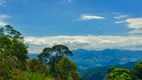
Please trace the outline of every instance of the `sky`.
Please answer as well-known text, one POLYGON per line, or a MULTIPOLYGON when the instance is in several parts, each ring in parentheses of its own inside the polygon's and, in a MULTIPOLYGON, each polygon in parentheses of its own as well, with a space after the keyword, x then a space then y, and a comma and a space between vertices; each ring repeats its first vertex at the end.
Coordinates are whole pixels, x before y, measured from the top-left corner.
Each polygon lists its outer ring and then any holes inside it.
POLYGON ((79 49, 96 50, 100 50, 108 48, 113 49, 139 50, 142 50, 142 36, 141 38, 142 30, 142 4, 141 6, 142 0, 0 0, 0 27, 2 27, 7 24, 9 24, 13 26, 13 27, 21 32, 25 38, 25 42, 29 47, 29 53, 37 53, 41 52, 43 48, 48 47, 50 47, 54 45, 61 44, 67 45, 70 49, 79 49))

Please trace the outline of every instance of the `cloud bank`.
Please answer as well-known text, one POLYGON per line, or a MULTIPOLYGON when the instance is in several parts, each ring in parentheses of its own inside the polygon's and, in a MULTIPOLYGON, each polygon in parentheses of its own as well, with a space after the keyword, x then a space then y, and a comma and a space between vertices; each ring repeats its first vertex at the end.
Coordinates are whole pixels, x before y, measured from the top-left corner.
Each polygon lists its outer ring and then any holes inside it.
POLYGON ((42 37, 35 37, 31 36, 29 37, 25 37, 25 43, 29 45, 29 52, 32 53, 37 53, 41 52, 43 48, 48 47, 50 47, 57 44, 63 44, 68 46, 69 48, 75 50, 73 49, 78 49, 82 48, 80 49, 96 50, 100 50, 108 48, 113 49, 113 48, 120 49, 138 50, 142 50, 142 47, 137 47, 136 49, 136 46, 142 46, 142 37, 132 36, 94 36, 88 35, 90 36, 58 36, 42 37))

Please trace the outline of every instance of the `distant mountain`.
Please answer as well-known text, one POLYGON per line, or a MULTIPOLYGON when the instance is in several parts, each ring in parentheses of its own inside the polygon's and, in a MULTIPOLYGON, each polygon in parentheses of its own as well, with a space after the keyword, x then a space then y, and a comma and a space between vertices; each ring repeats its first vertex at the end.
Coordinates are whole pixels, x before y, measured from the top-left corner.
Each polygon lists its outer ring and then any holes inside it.
MULTIPOLYGON (((74 50, 72 51, 74 55, 74 56, 69 57, 71 60, 75 62, 78 66, 78 70, 82 76, 83 78, 83 80, 102 80, 105 74, 105 70, 109 67, 115 65, 116 65, 116 67, 128 68, 129 69, 133 67, 136 63, 137 62, 141 60, 142 60, 142 51, 136 51, 126 50, 110 49, 100 50, 102 51, 93 50, 77 49, 79 50, 74 50)), ((30 59, 35 58, 37 58, 37 54, 29 54, 30 59)))
POLYGON ((126 50, 110 49, 106 49, 101 51, 93 50, 89 50, 80 49, 76 50, 73 50, 74 56, 72 57, 70 57, 78 66, 80 69, 87 69, 98 66, 104 66, 102 67, 111 65, 124 64, 130 62, 136 62, 142 60, 142 51, 136 51, 126 50))
MULTIPOLYGON (((104 67, 107 66, 114 65, 123 64, 131 62, 136 62, 142 60, 142 51, 136 51, 126 50, 110 49, 100 50, 102 51, 93 50, 77 49, 79 50, 74 50, 72 51, 74 55, 75 56, 69 57, 69 58, 77 64, 80 70, 85 70, 93 67, 100 66, 104 67)), ((31 60, 31 58, 37 58, 37 54, 29 54, 31 60)))

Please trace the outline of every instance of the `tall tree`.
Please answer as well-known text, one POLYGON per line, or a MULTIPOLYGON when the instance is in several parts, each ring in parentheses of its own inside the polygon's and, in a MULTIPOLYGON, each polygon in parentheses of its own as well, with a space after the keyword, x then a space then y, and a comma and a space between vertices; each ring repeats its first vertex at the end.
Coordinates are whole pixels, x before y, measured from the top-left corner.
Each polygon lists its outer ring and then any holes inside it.
POLYGON ((40 61, 44 63, 49 62, 47 63, 53 64, 59 61, 62 57, 67 56, 72 56, 73 55, 71 50, 69 50, 69 48, 67 46, 63 45, 56 45, 51 48, 47 48, 43 49, 42 53, 39 54, 38 57, 40 61))
POLYGON ((139 79, 142 80, 142 62, 140 62, 134 66, 132 70, 133 75, 139 79))
POLYGON ((80 80, 81 79, 79 74, 78 74, 76 70, 77 70, 77 66, 70 60, 66 57, 64 57, 56 64, 55 68, 56 70, 56 74, 58 74, 60 76, 61 80, 69 80, 67 79, 72 78, 74 80, 80 80))

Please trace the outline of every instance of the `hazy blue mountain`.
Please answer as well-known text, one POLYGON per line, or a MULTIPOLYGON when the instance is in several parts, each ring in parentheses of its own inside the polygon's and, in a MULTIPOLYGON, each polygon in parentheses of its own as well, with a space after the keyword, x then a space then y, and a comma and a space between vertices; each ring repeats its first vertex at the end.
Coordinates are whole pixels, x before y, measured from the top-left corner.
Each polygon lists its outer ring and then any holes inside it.
MULTIPOLYGON (((73 50, 74 56, 70 57, 71 61, 72 60, 78 65, 79 69, 83 70, 86 69, 84 70, 94 67, 99 66, 103 66, 103 67, 111 65, 124 64, 130 62, 136 62, 142 60, 142 51, 137 51, 125 50, 111 49, 107 49, 99 51, 95 50, 89 50, 80 49, 76 50, 73 50)), ((31 58, 36 58, 37 56, 37 54, 29 54, 31 60, 31 58)))
MULTIPOLYGON (((73 50, 74 56, 70 57, 68 57, 78 65, 78 70, 82 76, 84 80, 102 80, 105 74, 105 70, 109 67, 115 65, 116 65, 116 67, 128 68, 129 69, 133 67, 136 63, 137 62, 141 60, 142 60, 142 51, 137 51, 125 50, 111 49, 107 49, 99 51, 95 50, 89 50, 80 49, 76 50, 73 50)), ((30 59, 35 58, 37 58, 37 54, 29 54, 30 59)))
POLYGON ((137 51, 125 50, 111 49, 107 49, 99 51, 95 50, 89 50, 80 49, 76 50, 73 50, 74 55, 73 57, 69 57, 78 65, 79 69, 87 69, 98 66, 107 66, 111 65, 124 64, 130 62, 136 62, 142 60, 142 51, 137 51))

